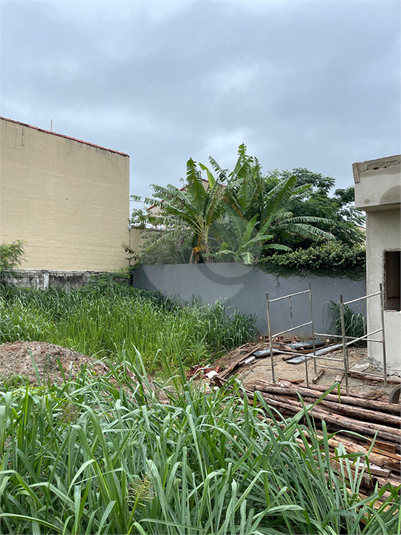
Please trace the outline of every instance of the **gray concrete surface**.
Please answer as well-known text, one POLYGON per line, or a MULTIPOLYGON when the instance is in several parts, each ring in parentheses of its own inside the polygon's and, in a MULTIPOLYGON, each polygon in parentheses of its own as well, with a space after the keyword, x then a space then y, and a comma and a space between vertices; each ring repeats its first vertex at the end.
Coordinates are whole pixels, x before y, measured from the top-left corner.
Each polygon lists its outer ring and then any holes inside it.
MULTIPOLYGON (((31 288, 45 290, 50 287, 61 288, 68 291, 77 289, 85 285, 89 282, 91 276, 99 276, 108 272, 87 271, 33 270, 14 269, 18 277, 5 276, 4 280, 7 284, 11 284, 19 288, 31 288)), ((121 279, 122 283, 126 279, 121 279)))

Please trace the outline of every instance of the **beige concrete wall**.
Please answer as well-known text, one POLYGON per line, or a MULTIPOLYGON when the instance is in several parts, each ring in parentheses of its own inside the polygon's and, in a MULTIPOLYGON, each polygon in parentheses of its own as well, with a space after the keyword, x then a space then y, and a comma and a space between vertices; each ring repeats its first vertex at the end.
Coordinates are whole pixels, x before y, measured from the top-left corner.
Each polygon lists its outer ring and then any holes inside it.
POLYGON ((137 253, 139 253, 140 249, 141 244, 142 246, 143 240, 142 236, 143 230, 141 229, 132 227, 129 231, 129 244, 131 249, 137 253))
POLYGON ((104 271, 118 269, 127 265, 122 245, 129 242, 128 228, 129 206, 129 156, 11 121, 1 119, 0 170, 0 242, 11 242, 18 239, 27 241, 25 259, 21 267, 31 269, 104 271))

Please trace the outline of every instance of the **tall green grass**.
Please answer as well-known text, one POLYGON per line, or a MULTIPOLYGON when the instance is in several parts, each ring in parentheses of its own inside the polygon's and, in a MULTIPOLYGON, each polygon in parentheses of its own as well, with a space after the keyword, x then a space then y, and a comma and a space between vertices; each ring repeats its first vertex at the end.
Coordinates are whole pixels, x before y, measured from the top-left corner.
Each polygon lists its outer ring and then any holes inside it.
POLYGON ((122 350, 126 350, 128 357, 135 358, 135 348, 140 351, 147 366, 161 367, 162 357, 174 367, 178 365, 178 356, 188 366, 205 359, 213 359, 224 351, 255 338, 256 332, 254 318, 240 314, 235 309, 227 309, 221 301, 211 305, 198 306, 180 305, 169 299, 164 299, 154 294, 119 284, 113 284, 106 286, 90 286, 70 293, 59 289, 50 289, 46 291, 9 289, 3 288, 0 300, 0 312, 1 318, 0 337, 1 343, 15 340, 44 341, 70 348, 85 354, 109 358, 115 362, 121 360, 122 350))
MULTIPOLYGON (((345 336, 357 338, 364 336, 365 332, 365 323, 363 313, 356 313, 351 310, 349 306, 344 305, 344 318, 345 336)), ((324 313, 330 323, 329 332, 336 335, 342 335, 341 310, 341 305, 331 300, 325 304, 324 313)), ((366 345, 366 341, 361 341, 356 345, 366 345)))
POLYGON ((230 535, 272 534, 397 534, 400 528, 399 503, 396 490, 389 487, 390 495, 377 512, 373 505, 380 496, 376 490, 365 501, 358 497, 359 484, 366 467, 363 454, 350 456, 340 450, 338 458, 341 468, 338 472, 332 468, 328 459, 327 431, 320 442, 310 431, 314 426, 306 407, 296 416, 283 422, 269 408, 261 397, 249 403, 233 379, 224 389, 207 393, 193 387, 182 374, 177 390, 165 390, 170 403, 161 403, 147 380, 140 358, 130 367, 140 382, 134 384, 126 374, 126 369, 114 370, 115 384, 108 378, 93 378, 84 370, 75 381, 68 381, 61 387, 42 388, 0 389, 0 529, 2 534, 197 534, 230 535), (306 414, 311 442, 305 440, 305 427, 298 422, 306 414), (268 423, 259 419, 263 409, 273 418, 268 423), (342 471, 350 477, 348 485, 342 471))

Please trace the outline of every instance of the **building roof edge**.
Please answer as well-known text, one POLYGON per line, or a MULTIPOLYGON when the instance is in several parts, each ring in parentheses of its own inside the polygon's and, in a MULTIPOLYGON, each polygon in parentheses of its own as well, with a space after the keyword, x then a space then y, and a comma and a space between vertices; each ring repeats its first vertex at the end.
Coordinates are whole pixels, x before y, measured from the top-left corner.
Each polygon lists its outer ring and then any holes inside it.
POLYGON ((25 127, 33 129, 44 133, 49 134, 70 140, 97 148, 103 150, 121 155, 129 158, 129 155, 125 153, 104 147, 85 141, 69 136, 50 131, 24 123, 0 116, 0 119, 9 122, 25 127))

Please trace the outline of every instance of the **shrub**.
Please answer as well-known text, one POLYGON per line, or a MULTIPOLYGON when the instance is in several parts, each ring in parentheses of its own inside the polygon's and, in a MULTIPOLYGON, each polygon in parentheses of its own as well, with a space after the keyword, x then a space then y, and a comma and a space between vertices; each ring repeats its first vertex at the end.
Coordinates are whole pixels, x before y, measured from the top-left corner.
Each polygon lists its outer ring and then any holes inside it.
POLYGON ((3 279, 4 275, 10 275, 16 277, 17 275, 14 270, 16 268, 20 265, 23 258, 25 242, 21 240, 18 240, 10 244, 6 243, 2 243, 0 246, 0 279, 3 279))
POLYGON ((264 257, 259 261, 258 266, 264 271, 272 274, 278 277, 284 277, 297 276, 306 277, 312 275, 345 278, 352 280, 363 280, 366 276, 366 253, 365 248, 359 247, 347 247, 335 242, 331 242, 321 246, 311 247, 305 250, 301 249, 292 252, 276 253, 271 256, 264 257))

